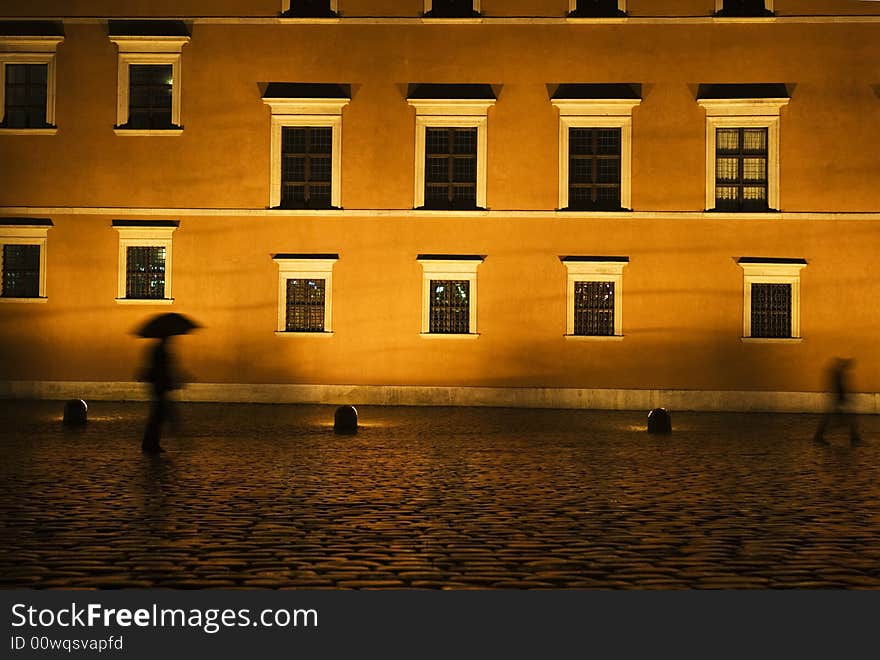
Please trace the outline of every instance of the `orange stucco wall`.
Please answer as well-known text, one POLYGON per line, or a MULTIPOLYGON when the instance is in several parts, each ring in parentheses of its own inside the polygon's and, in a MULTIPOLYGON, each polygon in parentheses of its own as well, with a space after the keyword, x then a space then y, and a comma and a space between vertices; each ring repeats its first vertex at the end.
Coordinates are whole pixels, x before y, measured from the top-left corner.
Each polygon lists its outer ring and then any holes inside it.
MULTIPOLYGON (((559 23, 494 25, 350 24, 195 24, 182 56, 182 137, 121 137, 114 135, 117 52, 101 22, 68 22, 57 58, 57 136, 0 136, 0 216, 21 215, 24 207, 46 207, 54 226, 49 232, 46 304, 0 304, 0 380, 132 380, 143 346, 129 331, 153 312, 175 310, 194 316, 206 327, 179 342, 185 365, 201 382, 462 385, 801 391, 821 390, 824 361, 837 353, 857 357, 856 389, 880 392, 878 283, 871 270, 880 251, 880 164, 880 105, 876 67, 880 54, 876 23, 589 25, 559 23), (488 206, 495 211, 551 211, 557 207, 558 117, 547 88, 561 82, 640 82, 643 101, 633 114, 632 207, 657 217, 512 216, 268 215, 270 110, 261 100, 261 84, 292 81, 350 83, 353 98, 342 114, 342 204, 348 211, 413 209, 415 112, 405 101, 408 82, 490 82, 499 94, 488 120, 488 206), (817 218, 702 218, 663 213, 704 210, 705 202, 705 114, 695 101, 697 85, 714 82, 785 82, 792 100, 781 112, 781 210, 818 213, 817 218), (119 234, 110 227, 113 219, 153 219, 152 208, 178 208, 173 261, 173 306, 165 308, 115 304, 119 234), (801 344, 743 344, 742 335, 742 272, 735 260, 742 256, 802 257, 801 344), (564 339, 566 273, 560 255, 617 255, 630 257, 623 276, 623 342, 581 342, 564 339), (478 273, 478 340, 439 340, 420 338, 421 253, 486 254, 478 273), (278 271, 272 253, 339 253, 333 273, 333 338, 276 337, 278 271), (192 209, 254 209, 258 215, 193 213, 192 209), (876 219, 831 217, 832 212, 878 213, 876 219)), ((33 3, 30 16, 65 6, 64 14, 110 15, 112 3, 43 3, 33 3)), ((198 11, 274 15, 277 3, 228 2, 198 11)), ((705 14, 712 3, 670 0, 668 13, 705 14)), ((123 15, 138 16, 148 4, 132 2, 123 15)), ((632 15, 654 2, 631 0, 632 15)), ((530 3, 508 3, 518 16, 530 3)), ((501 2, 485 0, 487 15, 501 2)), ((779 13, 795 3, 777 0, 779 13)), ((816 13, 831 3, 814 2, 816 13)))

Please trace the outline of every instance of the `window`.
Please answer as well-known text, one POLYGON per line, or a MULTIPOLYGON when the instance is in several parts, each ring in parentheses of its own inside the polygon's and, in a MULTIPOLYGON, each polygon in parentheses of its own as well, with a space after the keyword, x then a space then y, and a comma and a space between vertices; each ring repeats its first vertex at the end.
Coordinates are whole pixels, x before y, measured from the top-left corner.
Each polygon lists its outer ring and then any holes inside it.
POLYGON ((419 85, 407 100, 416 110, 415 181, 414 208, 453 210, 486 209, 487 111, 496 101, 489 85, 419 85))
POLYGON ((113 226, 119 233, 119 270, 116 302, 132 304, 173 304, 171 292, 172 236, 178 226, 178 222, 162 221, 152 223, 135 221, 114 221, 113 226))
POLYGON ((175 22, 149 21, 111 21, 111 39, 118 47, 117 104, 117 122, 115 134, 125 136, 175 136, 182 134, 181 117, 181 50, 189 41, 184 28, 175 22))
POLYGON ((312 85, 292 83, 271 83, 267 88, 262 101, 271 108, 270 177, 269 208, 323 209, 341 208, 341 149, 342 109, 350 100, 348 92, 341 85, 312 85))
POLYGON ((276 334, 332 336, 332 269, 338 258, 338 254, 278 254, 273 257, 279 269, 278 310, 276 334))
POLYGON ((283 0, 282 5, 282 15, 286 17, 301 18, 333 18, 337 16, 338 6, 338 0, 283 0))
POLYGON ((480 0, 425 0, 424 5, 425 16, 433 18, 462 18, 479 17, 480 13, 480 0))
POLYGON ((622 339, 622 315, 621 310, 622 272, 628 261, 628 257, 563 257, 562 261, 567 270, 567 297, 566 336, 579 338, 622 339))
POLYGON ((569 16, 574 18, 589 17, 617 17, 626 15, 626 0, 569 0, 569 16))
POLYGON ((715 5, 716 15, 720 17, 750 17, 773 16, 773 0, 715 0, 715 5))
POLYGON ((770 84, 766 85, 710 85, 709 98, 701 98, 697 101, 707 112, 707 138, 706 208, 718 211, 745 212, 756 212, 779 209, 779 110, 790 101, 783 85, 770 84), (738 93, 754 93, 775 95, 733 98, 720 96, 738 93))
POLYGON ((631 209, 632 111, 641 101, 629 85, 560 85, 551 102, 560 110, 559 154, 559 209, 570 210, 617 211, 631 209))
POLYGON ((741 258, 738 262, 744 273, 743 341, 800 341, 800 271, 806 264, 806 260, 794 259, 741 258))
POLYGON ((55 126, 56 50, 63 37, 59 36, 0 36, 0 114, 0 133, 13 134, 54 134, 58 131, 55 126))
POLYGON ((6 224, 0 219, 0 268, 2 275, 0 282, 0 302, 46 302, 46 247, 48 230, 53 225, 47 220, 28 221, 21 224, 6 224))
POLYGON ((419 255, 418 260, 423 270, 422 314, 421 329, 422 336, 477 336, 477 290, 476 275, 478 266, 484 259, 480 256, 438 255, 419 255))

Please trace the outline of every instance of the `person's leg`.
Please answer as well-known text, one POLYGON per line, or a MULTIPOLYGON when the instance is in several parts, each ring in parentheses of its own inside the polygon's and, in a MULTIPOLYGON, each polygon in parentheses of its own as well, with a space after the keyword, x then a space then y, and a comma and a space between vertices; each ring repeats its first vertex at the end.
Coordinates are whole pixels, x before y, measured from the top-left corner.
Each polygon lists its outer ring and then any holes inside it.
POLYGON ((150 410, 145 429, 142 442, 142 450, 145 452, 154 452, 158 451, 161 419, 158 400, 154 399, 151 403, 150 410))

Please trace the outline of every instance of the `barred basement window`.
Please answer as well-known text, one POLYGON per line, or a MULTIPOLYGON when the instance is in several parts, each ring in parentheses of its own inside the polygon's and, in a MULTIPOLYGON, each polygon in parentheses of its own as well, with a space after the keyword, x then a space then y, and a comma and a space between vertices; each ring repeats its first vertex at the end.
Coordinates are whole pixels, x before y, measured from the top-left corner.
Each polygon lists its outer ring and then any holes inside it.
POLYGON ((288 0, 287 4, 287 8, 283 10, 282 15, 286 17, 319 18, 332 18, 337 16, 336 9, 337 1, 327 0, 288 0))
POLYGON ((569 191, 568 204, 571 209, 585 209, 612 210, 621 208, 621 128, 579 128, 571 127, 569 131, 569 191))
POLYGON ((610 17, 625 16, 625 0, 570 0, 570 6, 569 15, 576 18, 581 17, 610 17))
POLYGON ((476 7, 473 0, 426 0, 425 7, 425 15, 429 17, 440 18, 466 18, 479 16, 479 1, 476 7))
POLYGON ((2 296, 8 298, 36 298, 40 296, 40 245, 4 244, 2 252, 2 296))
POLYGON ((470 294, 469 281, 465 280, 431 280, 430 285, 431 298, 430 305, 430 321, 429 332, 444 334, 469 334, 470 320, 469 295, 470 294))
POLYGON ((762 338, 791 338, 792 298, 791 284, 753 283, 751 287, 751 337, 762 338))
POLYGON ((768 128, 716 128, 716 170, 715 174, 716 188, 716 210, 731 211, 762 211, 768 209, 768 128))
POLYGON ((165 267, 166 251, 164 247, 158 246, 128 246, 126 260, 126 299, 165 299, 165 267))
POLYGON ((165 129, 173 127, 172 114, 173 68, 172 64, 131 64, 129 68, 129 107, 127 128, 136 129, 165 129))
POLYGON ((2 125, 5 128, 45 128, 49 126, 47 119, 47 92, 48 64, 7 64, 5 70, 5 113, 2 125))
POLYGON ((287 208, 331 208, 332 147, 332 127, 282 127, 281 197, 281 206, 287 208))
POLYGON ((443 128, 426 128, 425 161, 425 207, 436 209, 476 209, 477 167, 477 128, 443 127, 443 128))
POLYGON ((286 332, 324 332, 325 297, 325 279, 287 279, 286 316, 286 332))
POLYGON ((749 17, 772 16, 773 0, 716 0, 716 14, 720 16, 749 17))
POLYGON ((593 336, 611 336, 615 334, 614 314, 615 290, 615 283, 610 281, 575 282, 574 303, 575 308, 574 335, 593 336))

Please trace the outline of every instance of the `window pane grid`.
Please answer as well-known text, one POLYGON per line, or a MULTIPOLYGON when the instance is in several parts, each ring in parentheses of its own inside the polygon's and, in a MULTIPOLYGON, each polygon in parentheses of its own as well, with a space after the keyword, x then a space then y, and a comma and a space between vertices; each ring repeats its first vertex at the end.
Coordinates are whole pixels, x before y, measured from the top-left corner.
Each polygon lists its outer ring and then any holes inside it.
POLYGON ((173 66, 169 65, 129 65, 129 113, 128 128, 155 129, 168 128, 172 126, 172 100, 173 66))
POLYGON ((129 246, 127 250, 126 271, 126 297, 136 299, 163 299, 165 295, 165 268, 166 248, 159 246, 129 246))
POLYGON ((585 209, 620 209, 621 165, 621 130, 617 128, 569 128, 569 207, 585 209))
POLYGON ((425 205, 432 208, 474 208, 476 204, 477 156, 477 128, 449 127, 451 128, 426 128, 425 205))
POLYGON ((287 279, 286 319, 286 332, 323 332, 325 316, 325 289, 326 279, 287 279))
POLYGON ((765 338, 791 338, 791 284, 759 283, 752 283, 751 288, 751 336, 765 338))
POLYGON ((2 287, 2 297, 26 298, 39 297, 40 245, 33 245, 5 244, 3 248, 2 287))
POLYGON ((332 127, 282 127, 281 194, 281 205, 285 207, 304 208, 329 208, 331 203, 332 157, 332 127))
POLYGON ((602 281, 575 282, 574 301, 574 334, 590 336, 613 336, 615 327, 614 314, 615 283, 602 281))
POLYGON ((39 128, 48 126, 46 119, 47 101, 47 87, 48 65, 44 64, 7 64, 5 70, 6 79, 5 86, 5 112, 3 126, 10 128, 39 128))
POLYGON ((765 210, 768 206, 768 128, 717 128, 716 133, 716 161, 715 165, 716 183, 716 210, 765 210))
POLYGON ((449 334, 470 334, 469 280, 430 280, 430 308, 429 329, 430 333, 449 334))

